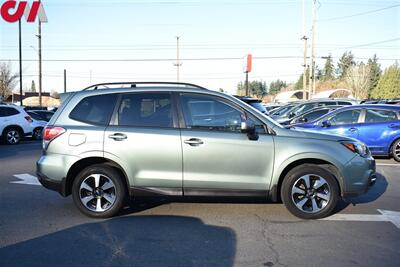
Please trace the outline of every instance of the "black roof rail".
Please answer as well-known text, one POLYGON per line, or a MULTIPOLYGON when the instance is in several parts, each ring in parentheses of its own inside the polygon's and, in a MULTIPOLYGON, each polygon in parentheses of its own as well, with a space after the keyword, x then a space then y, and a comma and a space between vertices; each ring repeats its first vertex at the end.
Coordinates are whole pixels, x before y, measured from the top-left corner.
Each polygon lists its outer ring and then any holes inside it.
POLYGON ((178 82, 114 82, 110 83, 101 83, 92 85, 82 90, 83 91, 89 90, 91 89, 96 90, 100 87, 102 86, 107 88, 107 86, 112 85, 130 85, 131 88, 136 88, 138 84, 139 85, 175 85, 189 87, 207 90, 209 89, 207 89, 198 85, 190 83, 178 82))

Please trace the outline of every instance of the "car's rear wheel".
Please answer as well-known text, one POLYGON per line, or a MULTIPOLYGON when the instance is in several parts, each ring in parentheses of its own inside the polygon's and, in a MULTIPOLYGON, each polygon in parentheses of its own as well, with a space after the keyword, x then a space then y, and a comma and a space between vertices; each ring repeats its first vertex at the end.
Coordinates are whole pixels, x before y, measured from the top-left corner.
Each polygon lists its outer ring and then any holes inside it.
POLYGON ((333 174, 329 171, 323 168, 318 165, 306 164, 294 168, 286 175, 283 181, 281 191, 281 197, 285 205, 292 214, 300 218, 307 219, 316 219, 325 217, 330 215, 336 206, 339 196, 339 189, 337 181, 333 174))
POLYGON ((107 218, 115 215, 122 209, 126 196, 126 189, 121 176, 116 170, 111 167, 104 165, 94 165, 85 169, 80 173, 78 175, 74 181, 72 189, 73 200, 75 204, 82 213, 91 217, 100 218, 107 218))
POLYGON ((10 145, 14 145, 19 143, 20 142, 22 138, 22 134, 20 130, 16 128, 7 128, 3 133, 3 140, 6 144, 10 145))
POLYGON ((392 153, 393 158, 398 162, 400 162, 400 139, 397 140, 393 143, 391 151, 392 153))
POLYGON ((39 128, 36 128, 33 130, 32 137, 34 140, 41 140, 43 136, 43 128, 41 127, 37 127, 39 128))

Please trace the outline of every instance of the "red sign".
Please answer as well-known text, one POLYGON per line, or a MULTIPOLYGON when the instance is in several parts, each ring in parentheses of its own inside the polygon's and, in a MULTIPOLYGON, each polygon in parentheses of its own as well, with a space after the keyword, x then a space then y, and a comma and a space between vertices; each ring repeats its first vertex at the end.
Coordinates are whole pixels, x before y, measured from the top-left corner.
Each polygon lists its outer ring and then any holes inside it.
POLYGON ((252 71, 252 56, 253 55, 249 54, 244 58, 244 73, 248 73, 252 71))
POLYGON ((8 0, 3 3, 0 8, 1 16, 4 20, 11 23, 16 22, 22 18, 24 15, 28 23, 29 22, 34 22, 38 16, 41 22, 47 22, 47 17, 44 10, 43 6, 40 1, 32 1, 32 8, 27 1, 20 1, 18 2, 14 0, 8 0))

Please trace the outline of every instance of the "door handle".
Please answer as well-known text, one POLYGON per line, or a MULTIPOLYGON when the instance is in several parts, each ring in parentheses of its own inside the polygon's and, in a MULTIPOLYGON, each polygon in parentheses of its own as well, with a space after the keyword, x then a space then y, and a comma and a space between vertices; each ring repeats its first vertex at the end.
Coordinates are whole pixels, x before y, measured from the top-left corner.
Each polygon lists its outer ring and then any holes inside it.
POLYGON ((189 144, 191 146, 198 146, 204 144, 204 142, 200 139, 194 138, 190 138, 192 139, 185 140, 184 143, 189 144))
POLYGON ((128 138, 127 137, 125 134, 119 133, 114 133, 116 134, 112 134, 108 136, 110 139, 114 139, 116 141, 121 141, 128 138))
POLYGON ((352 127, 352 128, 349 129, 349 131, 355 133, 353 132, 357 132, 357 128, 352 127))

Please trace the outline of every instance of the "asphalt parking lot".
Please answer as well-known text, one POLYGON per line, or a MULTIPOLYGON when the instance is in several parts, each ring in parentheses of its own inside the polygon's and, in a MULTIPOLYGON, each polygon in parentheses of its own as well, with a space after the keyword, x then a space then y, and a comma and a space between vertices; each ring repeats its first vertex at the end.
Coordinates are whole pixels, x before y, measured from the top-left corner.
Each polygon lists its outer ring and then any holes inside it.
POLYGON ((282 204, 269 203, 259 200, 233 199, 214 201, 149 202, 140 201, 118 217, 106 220, 96 220, 85 217, 74 207, 71 197, 65 198, 35 183, 35 162, 41 154, 41 142, 26 141, 16 146, 0 146, 0 266, 69 266, 73 265, 99 266, 400 266, 400 165, 391 160, 381 158, 377 162, 378 178, 376 183, 366 195, 341 202, 335 215, 326 220, 310 221, 301 220, 291 215, 282 204))

